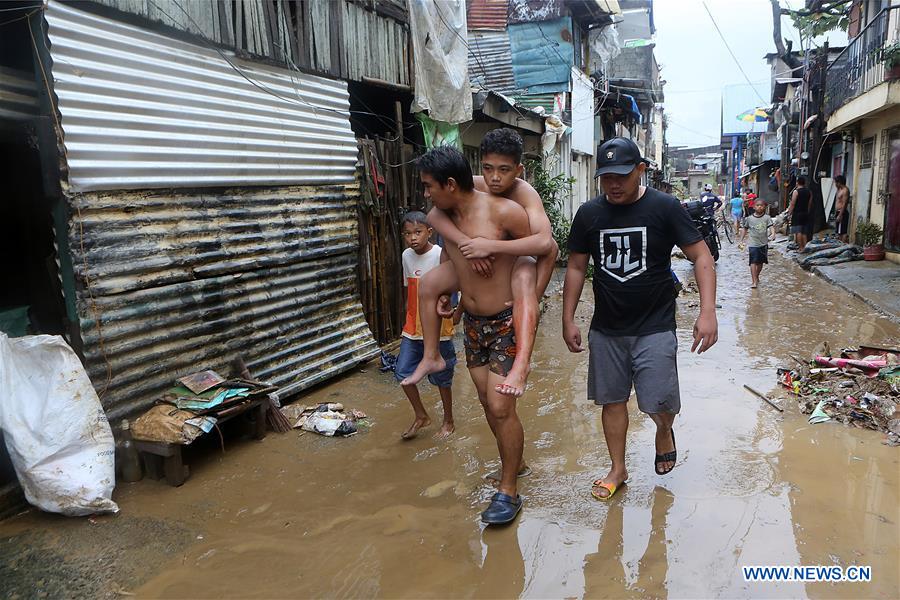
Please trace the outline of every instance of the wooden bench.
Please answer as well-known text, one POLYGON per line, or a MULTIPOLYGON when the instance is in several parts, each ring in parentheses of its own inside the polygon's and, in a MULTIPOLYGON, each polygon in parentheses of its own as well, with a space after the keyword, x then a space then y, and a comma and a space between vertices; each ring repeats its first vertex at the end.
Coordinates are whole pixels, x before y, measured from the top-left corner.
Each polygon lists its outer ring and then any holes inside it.
MULTIPOLYGON (((146 473, 149 478, 159 480, 164 475, 168 484, 175 486, 181 486, 188 477, 188 467, 183 463, 182 454, 183 444, 138 440, 134 440, 135 447, 142 455, 146 473)), ((247 403, 225 410, 230 411, 218 418, 217 425, 242 415, 253 415, 252 432, 253 439, 262 440, 266 434, 266 414, 269 407, 269 403, 266 397, 251 399, 247 403)))

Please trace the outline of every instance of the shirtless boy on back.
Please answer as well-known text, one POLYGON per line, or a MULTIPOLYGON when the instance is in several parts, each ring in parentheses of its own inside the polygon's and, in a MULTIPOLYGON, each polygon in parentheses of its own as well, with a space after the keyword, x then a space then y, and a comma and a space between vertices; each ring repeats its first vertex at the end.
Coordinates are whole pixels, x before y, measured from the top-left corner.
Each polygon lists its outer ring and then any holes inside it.
MULTIPOLYGON (((532 233, 527 238, 512 240, 494 240, 478 236, 468 236, 458 229, 445 212, 435 205, 428 215, 429 223, 444 239, 458 245, 470 268, 485 278, 492 275, 495 257, 501 254, 517 257, 512 274, 513 311, 512 318, 517 334, 517 354, 513 365, 505 379, 495 386, 498 392, 517 397, 524 393, 536 333, 539 303, 550 280, 558 254, 558 247, 551 234, 551 226, 540 197, 533 187, 522 179, 523 142, 518 133, 507 127, 487 132, 481 144, 482 177, 474 177, 475 189, 513 200, 525 210, 532 233)), ((445 367, 438 350, 439 314, 427 308, 435 305, 440 296, 458 288, 460 283, 452 267, 445 263, 435 269, 420 281, 419 298, 424 309, 421 313, 423 332, 424 356, 417 369, 402 384, 415 384, 431 372, 440 372, 445 367)))
MULTIPOLYGON (((482 521, 489 524, 503 524, 514 520, 524 501, 517 493, 517 476, 522 460, 524 432, 516 411, 516 397, 500 393, 496 388, 508 373, 516 353, 514 327, 510 324, 511 310, 507 306, 512 299, 511 282, 515 256, 499 253, 493 262, 493 277, 481 277, 473 271, 457 245, 448 240, 445 247, 460 283, 461 303, 466 312, 464 319, 466 361, 489 425, 496 438, 502 466, 501 480, 489 506, 482 514, 482 521)), ((489 240, 520 239, 530 235, 527 213, 513 201, 475 190, 470 166, 463 155, 455 148, 442 146, 433 149, 418 159, 417 163, 426 198, 430 198, 435 206, 446 212, 458 230, 470 238, 480 237, 489 240)))

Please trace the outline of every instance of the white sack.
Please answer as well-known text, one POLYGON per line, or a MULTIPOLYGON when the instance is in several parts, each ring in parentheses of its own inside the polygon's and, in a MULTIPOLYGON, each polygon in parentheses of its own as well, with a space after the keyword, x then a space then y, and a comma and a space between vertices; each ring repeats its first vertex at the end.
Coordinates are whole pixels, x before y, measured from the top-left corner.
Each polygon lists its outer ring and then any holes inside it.
POLYGON ((60 336, 41 335, 10 338, 0 332, 0 424, 9 454, 28 502, 43 510, 73 516, 119 511, 111 498, 115 483, 115 444, 111 429, 98 397, 78 357, 60 336))

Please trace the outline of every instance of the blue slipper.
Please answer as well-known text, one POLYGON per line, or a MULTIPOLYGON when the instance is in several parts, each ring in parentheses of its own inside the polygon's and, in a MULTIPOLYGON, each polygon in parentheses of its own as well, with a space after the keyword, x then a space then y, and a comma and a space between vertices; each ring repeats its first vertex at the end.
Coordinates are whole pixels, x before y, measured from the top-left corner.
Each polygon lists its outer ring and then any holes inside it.
POLYGON ((482 522, 493 525, 506 524, 514 520, 521 509, 525 499, 520 495, 513 497, 503 493, 498 492, 493 495, 490 505, 481 515, 482 522))

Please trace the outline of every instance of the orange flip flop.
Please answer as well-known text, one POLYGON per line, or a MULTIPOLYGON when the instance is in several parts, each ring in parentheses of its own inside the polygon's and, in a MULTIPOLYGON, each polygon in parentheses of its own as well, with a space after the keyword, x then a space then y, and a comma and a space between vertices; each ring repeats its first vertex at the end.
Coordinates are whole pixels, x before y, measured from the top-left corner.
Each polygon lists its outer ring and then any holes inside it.
POLYGON ((593 482, 592 487, 598 487, 606 489, 609 493, 607 496, 601 496, 593 489, 591 490, 591 494, 594 498, 602 501, 606 501, 613 497, 613 496, 619 488, 627 482, 623 482, 618 487, 616 484, 602 481, 602 479, 598 479, 593 482))

